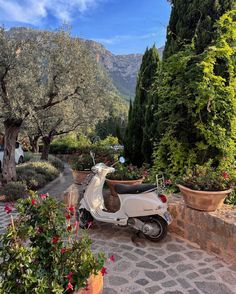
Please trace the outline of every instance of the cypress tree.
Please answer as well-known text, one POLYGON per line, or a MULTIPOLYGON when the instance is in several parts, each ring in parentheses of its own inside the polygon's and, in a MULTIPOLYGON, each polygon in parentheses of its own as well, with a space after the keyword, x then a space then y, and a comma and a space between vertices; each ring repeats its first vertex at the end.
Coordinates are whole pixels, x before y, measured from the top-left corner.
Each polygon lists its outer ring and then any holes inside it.
POLYGON ((143 57, 137 81, 136 92, 135 98, 132 106, 132 110, 130 110, 129 119, 126 133, 125 146, 125 151, 132 163, 138 166, 142 165, 145 159, 142 148, 143 144, 143 131, 145 123, 145 118, 146 108, 148 103, 149 97, 149 93, 153 83, 155 75, 157 71, 160 61, 157 48, 156 49, 155 45, 149 49, 147 48, 143 57))
POLYGON ((207 46, 211 43, 214 37, 216 28, 215 27, 215 22, 227 11, 232 9, 236 0, 172 0, 172 9, 169 23, 167 31, 167 39, 165 47, 163 54, 163 60, 183 49, 184 46, 191 43, 193 38, 195 39, 195 50, 197 54, 202 53, 207 46))
MULTIPOLYGON (((198 53, 197 48, 197 38, 193 38, 192 43, 184 46, 178 52, 173 54, 163 61, 162 78, 161 83, 155 83, 154 87, 159 100, 155 114, 158 124, 156 136, 157 142, 157 146, 154 153, 155 158, 153 172, 155 173, 159 170, 165 171, 169 175, 173 174, 178 175, 182 174, 186 171, 186 167, 192 168, 195 164, 204 165, 210 160, 215 167, 231 165, 235 160, 236 148, 236 91, 235 87, 236 67, 236 17, 235 19, 236 12, 235 8, 226 12, 218 19, 214 23, 214 33, 211 37, 211 43, 205 47, 203 52, 198 53)), ((227 3, 231 1, 223 1, 227 3)))

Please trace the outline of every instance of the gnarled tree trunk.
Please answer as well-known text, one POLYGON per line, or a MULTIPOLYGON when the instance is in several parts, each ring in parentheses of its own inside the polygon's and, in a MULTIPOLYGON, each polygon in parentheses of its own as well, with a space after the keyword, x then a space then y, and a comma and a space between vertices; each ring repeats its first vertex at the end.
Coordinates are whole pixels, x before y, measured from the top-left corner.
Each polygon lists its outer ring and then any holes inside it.
POLYGON ((42 137, 43 144, 43 148, 42 152, 41 159, 44 160, 48 161, 48 158, 50 149, 50 145, 52 141, 53 137, 49 136, 46 136, 42 137))
POLYGON ((40 137, 41 136, 32 136, 34 137, 29 137, 31 147, 31 151, 34 153, 38 153, 39 151, 38 141, 40 137))
POLYGON ((11 181, 15 181, 17 179, 16 175, 15 154, 15 147, 17 138, 22 124, 22 120, 8 119, 4 121, 5 135, 4 142, 4 146, 3 167, 2 171, 3 177, 3 183, 5 184, 11 181))

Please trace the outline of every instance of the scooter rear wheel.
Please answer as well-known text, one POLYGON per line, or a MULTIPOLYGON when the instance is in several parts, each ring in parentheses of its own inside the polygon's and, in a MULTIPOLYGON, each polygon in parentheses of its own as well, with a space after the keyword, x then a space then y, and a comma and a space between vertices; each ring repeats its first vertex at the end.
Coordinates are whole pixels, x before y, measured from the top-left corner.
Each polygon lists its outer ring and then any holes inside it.
POLYGON ((92 221, 93 223, 93 218, 90 212, 88 211, 84 208, 80 209, 79 210, 77 213, 77 219, 79 222, 79 226, 83 229, 88 229, 91 225, 92 221))
POLYGON ((158 215, 153 215, 155 216, 140 217, 139 219, 143 222, 145 223, 144 227, 144 231, 142 233, 144 234, 145 238, 149 240, 154 242, 158 242, 165 238, 167 234, 167 227, 168 227, 167 223, 163 218, 158 215), (145 233, 145 224, 147 227, 148 225, 152 227, 154 226, 153 234, 151 234, 145 233))

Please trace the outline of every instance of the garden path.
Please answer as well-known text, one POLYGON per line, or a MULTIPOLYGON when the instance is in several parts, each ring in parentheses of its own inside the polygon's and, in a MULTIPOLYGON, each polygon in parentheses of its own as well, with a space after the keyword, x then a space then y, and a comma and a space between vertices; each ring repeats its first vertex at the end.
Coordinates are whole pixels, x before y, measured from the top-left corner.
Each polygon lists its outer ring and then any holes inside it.
MULTIPOLYGON (((153 294, 157 293, 166 294, 195 294, 199 293, 210 294, 232 294, 236 293, 236 266, 227 264, 217 257, 202 250, 172 234, 168 234, 165 240, 158 243, 153 243, 142 238, 136 238, 134 231, 128 228, 120 228, 110 224, 95 223, 89 231, 90 236, 94 242, 92 246, 95 252, 101 251, 105 252, 108 257, 114 254, 115 262, 107 261, 105 266, 107 267, 107 274, 105 277, 103 294, 144 294, 153 294)), ((62 192, 68 189, 73 183, 71 172, 69 166, 67 166, 62 176, 39 192, 48 192, 52 196, 61 198, 62 192)), ((10 216, 5 213, 4 208, 4 204, 0 202, 0 233, 2 233, 10 220, 10 216)))

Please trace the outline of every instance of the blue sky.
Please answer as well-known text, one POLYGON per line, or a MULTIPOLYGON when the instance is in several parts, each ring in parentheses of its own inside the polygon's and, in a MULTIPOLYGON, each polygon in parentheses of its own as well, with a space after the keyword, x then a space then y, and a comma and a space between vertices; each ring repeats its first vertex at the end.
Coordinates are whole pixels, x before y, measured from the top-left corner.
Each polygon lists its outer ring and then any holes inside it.
POLYGON ((167 0, 67 0, 0 0, 0 24, 2 24, 7 28, 14 26, 24 26, 42 29, 53 30, 57 28, 63 23, 67 23, 71 25, 73 35, 86 39, 91 39, 101 42, 107 49, 116 54, 143 53, 147 46, 152 46, 154 42, 158 48, 165 44, 166 28, 169 20, 170 10, 170 6, 167 0))

